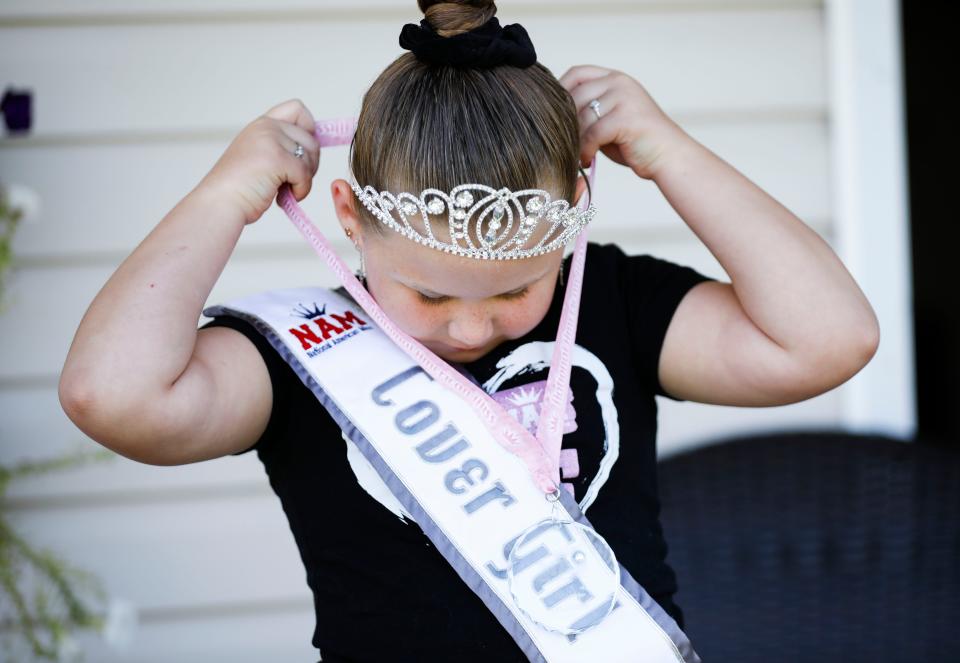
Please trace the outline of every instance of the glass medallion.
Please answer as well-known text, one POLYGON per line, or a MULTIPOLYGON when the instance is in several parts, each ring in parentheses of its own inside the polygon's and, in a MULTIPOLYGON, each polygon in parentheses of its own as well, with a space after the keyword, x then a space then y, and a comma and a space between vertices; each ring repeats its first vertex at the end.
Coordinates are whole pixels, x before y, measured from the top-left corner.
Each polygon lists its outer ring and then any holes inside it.
POLYGON ((596 531, 589 527, 570 520, 553 517, 541 521, 523 531, 515 540, 507 559, 507 582, 514 604, 530 619, 547 630, 569 635, 581 633, 599 624, 613 610, 620 581, 620 570, 612 549, 596 531))

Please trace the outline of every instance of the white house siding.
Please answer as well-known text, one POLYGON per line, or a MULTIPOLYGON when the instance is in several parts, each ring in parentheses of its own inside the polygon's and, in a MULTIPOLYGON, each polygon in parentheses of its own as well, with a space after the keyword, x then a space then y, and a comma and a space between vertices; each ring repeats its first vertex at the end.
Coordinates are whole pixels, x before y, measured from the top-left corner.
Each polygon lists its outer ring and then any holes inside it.
MULTIPOLYGON (((14 246, 18 262, 9 287, 10 310, 0 320, 0 461, 47 457, 71 448, 98 448, 63 415, 56 394, 59 371, 81 316, 113 270, 209 168, 242 126, 279 101, 301 97, 317 119, 357 114, 362 91, 400 50, 396 40, 402 24, 421 18, 414 2, 323 0, 93 0, 80 4, 64 0, 7 0, 0 5, 0 81, 33 90, 35 124, 30 137, 0 140, 0 180, 27 184, 42 196, 40 218, 21 227, 14 246)), ((178 467, 153 467, 122 459, 16 483, 11 489, 13 520, 30 540, 53 549, 104 578, 111 593, 136 603, 141 620, 131 652, 114 652, 92 635, 79 639, 90 661, 314 661, 312 605, 296 546, 255 453, 178 467)), ((823 2, 778 0, 685 2, 517 0, 498 3, 502 22, 520 22, 529 30, 541 60, 559 76, 571 65, 589 63, 619 68, 635 76, 685 129, 776 197, 832 244, 834 236, 825 23, 823 2)), ((589 234, 593 241, 618 241, 628 253, 652 253, 728 280, 719 264, 651 184, 601 157, 595 195, 599 213, 589 234)), ((213 303, 270 286, 334 285, 324 267, 283 213, 275 207, 245 233, 208 302, 213 303)), ((842 423, 845 386, 800 404, 766 409, 729 408, 660 400, 661 453, 674 452, 731 432, 786 426, 833 426, 842 423)), ((356 254, 336 229, 328 183, 346 173, 346 148, 332 148, 324 152, 313 190, 303 207, 352 262, 356 254)))

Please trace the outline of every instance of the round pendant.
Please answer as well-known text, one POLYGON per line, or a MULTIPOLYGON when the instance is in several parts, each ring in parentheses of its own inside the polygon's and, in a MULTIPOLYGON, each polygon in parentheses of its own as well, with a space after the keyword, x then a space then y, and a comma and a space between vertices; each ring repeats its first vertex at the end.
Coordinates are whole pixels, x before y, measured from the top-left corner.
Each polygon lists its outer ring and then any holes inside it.
POLYGON ((602 537, 591 528, 573 521, 549 518, 541 521, 523 531, 517 538, 507 558, 507 582, 515 605, 530 619, 547 630, 568 635, 581 633, 599 624, 613 610, 620 581, 619 566, 612 550, 602 537))

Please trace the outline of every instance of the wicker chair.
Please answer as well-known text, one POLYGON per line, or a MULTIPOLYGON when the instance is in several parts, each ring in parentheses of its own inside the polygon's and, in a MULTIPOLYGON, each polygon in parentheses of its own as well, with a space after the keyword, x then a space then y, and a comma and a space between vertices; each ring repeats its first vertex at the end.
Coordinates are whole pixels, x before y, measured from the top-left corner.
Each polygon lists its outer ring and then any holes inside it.
POLYGON ((730 439, 661 461, 659 472, 663 527, 670 546, 667 558, 677 573, 679 589, 675 599, 684 612, 686 633, 705 662, 869 661, 873 663, 960 660, 960 452, 878 436, 863 436, 829 431, 769 434, 730 439))

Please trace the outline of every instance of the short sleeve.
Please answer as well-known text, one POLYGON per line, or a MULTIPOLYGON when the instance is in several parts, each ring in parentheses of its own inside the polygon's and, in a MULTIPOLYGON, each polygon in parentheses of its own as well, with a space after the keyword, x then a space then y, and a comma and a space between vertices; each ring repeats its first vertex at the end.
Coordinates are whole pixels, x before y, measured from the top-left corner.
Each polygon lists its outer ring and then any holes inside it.
POLYGON ((615 250, 624 304, 637 367, 642 381, 655 393, 675 401, 685 401, 666 393, 659 379, 658 368, 661 351, 667 330, 674 314, 684 296, 694 286, 702 282, 718 280, 701 273, 690 267, 674 263, 648 254, 626 255, 618 246, 607 245, 615 250))
POLYGON ((290 376, 295 376, 290 368, 261 332, 259 332, 250 322, 231 316, 216 316, 210 321, 201 325, 199 329, 214 327, 229 327, 242 333, 256 346, 266 364, 272 384, 272 409, 268 424, 264 432, 254 445, 232 455, 241 455, 256 449, 260 452, 273 444, 273 439, 278 435, 279 423, 283 420, 285 408, 289 402, 288 395, 290 376))

